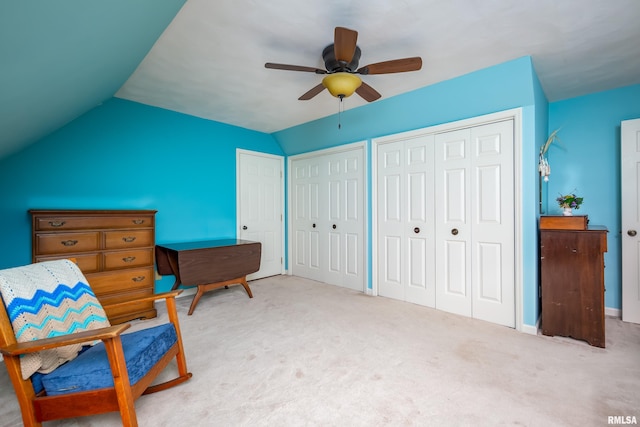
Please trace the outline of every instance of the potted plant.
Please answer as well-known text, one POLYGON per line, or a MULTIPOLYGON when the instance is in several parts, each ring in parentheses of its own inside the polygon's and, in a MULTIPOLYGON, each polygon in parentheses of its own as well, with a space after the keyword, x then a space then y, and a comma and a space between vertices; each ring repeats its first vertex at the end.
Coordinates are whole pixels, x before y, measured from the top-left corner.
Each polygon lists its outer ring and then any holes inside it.
POLYGON ((563 210, 563 215, 567 216, 571 216, 573 208, 574 209, 578 210, 583 202, 583 197, 579 197, 573 193, 569 193, 571 194, 561 195, 555 199, 563 210))

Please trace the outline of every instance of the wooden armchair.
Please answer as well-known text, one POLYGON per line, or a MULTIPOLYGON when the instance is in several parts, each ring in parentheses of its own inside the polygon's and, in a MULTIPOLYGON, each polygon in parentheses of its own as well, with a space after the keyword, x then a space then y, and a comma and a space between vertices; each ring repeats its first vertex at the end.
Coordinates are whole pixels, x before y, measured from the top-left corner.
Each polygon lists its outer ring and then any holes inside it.
MULTIPOLYGON (((90 289, 79 298, 83 310, 72 310, 71 320, 61 321, 61 315, 52 315, 51 307, 45 307, 46 316, 35 319, 31 308, 17 316, 16 307, 23 309, 27 304, 18 295, 31 285, 39 288, 34 271, 48 273, 58 279, 61 271, 77 275, 79 282, 86 280, 76 265, 67 259, 34 264, 0 271, 0 289, 3 303, 0 310, 0 349, 17 397, 25 426, 39 426, 45 421, 116 411, 120 412, 123 426, 137 426, 134 400, 143 395, 166 389, 188 380, 192 375, 187 370, 176 309, 175 298, 181 291, 168 292, 110 306, 114 307, 144 301, 165 299, 170 323, 124 334, 130 324, 111 326, 92 328, 91 323, 102 325, 97 319, 105 312, 90 289), (81 353, 47 373, 36 372, 25 379, 26 355, 43 355, 40 360, 50 360, 50 352, 67 351, 70 345, 77 345, 81 353), (34 329, 45 331, 51 337, 25 342, 22 336, 27 327, 23 324, 17 333, 13 329, 26 318, 34 329), (159 373, 174 359, 177 363, 178 376, 161 384, 151 385, 159 373), (79 332, 57 336, 58 332, 49 330, 53 322, 53 330, 62 323, 79 332), (16 294, 9 290, 12 281, 19 288, 16 294), (102 342, 89 347, 80 345, 97 340, 102 342), (27 282, 22 287, 21 277, 27 282)), ((42 289, 37 289, 32 300, 43 301, 42 289)), ((74 296, 58 306, 67 307, 74 296)), ((47 303, 55 298, 47 294, 47 303)), ((65 291, 65 298, 72 292, 65 291)), ((73 287, 77 283, 68 283, 73 287)))

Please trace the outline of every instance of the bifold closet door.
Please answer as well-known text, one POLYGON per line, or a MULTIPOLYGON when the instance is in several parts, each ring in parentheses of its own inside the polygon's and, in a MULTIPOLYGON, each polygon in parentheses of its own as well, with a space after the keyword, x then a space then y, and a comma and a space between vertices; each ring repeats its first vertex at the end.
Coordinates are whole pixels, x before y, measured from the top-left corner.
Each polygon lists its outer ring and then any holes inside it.
POLYGON ((363 271, 365 254, 364 249, 364 163, 363 148, 327 155, 323 159, 327 167, 326 203, 321 203, 320 218, 322 248, 325 252, 326 265, 324 281, 328 283, 337 285, 364 292, 364 276, 363 271))
POLYGON ((508 326, 515 327, 514 239, 513 120, 509 120, 435 135, 435 196, 437 201, 435 217, 436 267, 436 308, 443 310, 508 326))
POLYGON ((292 217, 292 274, 364 292, 364 265, 365 253, 364 230, 365 225, 364 212, 364 146, 356 148, 304 157, 291 161, 292 217))
POLYGON ((293 203, 291 205, 292 210, 291 214, 292 230, 291 242, 293 250, 292 254, 291 267, 293 274, 315 280, 322 281, 323 277, 321 262, 320 229, 318 225, 320 221, 320 202, 321 174, 322 165, 319 158, 305 158, 292 162, 290 174, 292 182, 291 186, 293 203))
POLYGON ((433 150, 433 134, 413 139, 398 141, 377 145, 377 178, 378 200, 377 204, 378 266, 378 295, 433 307, 435 303, 433 230, 434 226, 433 150))

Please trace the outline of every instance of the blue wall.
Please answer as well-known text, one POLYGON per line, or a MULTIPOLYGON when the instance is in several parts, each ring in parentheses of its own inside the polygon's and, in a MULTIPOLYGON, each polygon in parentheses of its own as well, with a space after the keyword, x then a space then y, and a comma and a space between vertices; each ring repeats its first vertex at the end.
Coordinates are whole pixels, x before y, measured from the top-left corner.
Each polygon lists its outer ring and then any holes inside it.
POLYGON ((605 307, 621 309, 621 283, 620 156, 620 122, 624 120, 640 118, 640 84, 552 103, 549 107, 549 132, 559 128, 560 143, 551 145, 548 154, 551 169, 547 201, 549 214, 560 214, 560 210, 555 201, 557 195, 575 191, 579 195, 584 197, 583 205, 575 214, 588 215, 590 224, 605 225, 608 229, 608 251, 605 257, 606 268, 605 273, 605 307))
POLYGON ((530 57, 524 57, 404 94, 381 100, 377 102, 343 112, 341 120, 342 128, 338 129, 336 115, 317 120, 277 132, 273 134, 287 155, 292 155, 396 133, 454 121, 522 106, 534 104, 534 94, 532 84, 532 74, 533 70, 530 57))
MULTIPOLYGON (((223 124, 119 99, 113 98, 30 147, 0 161, 0 269, 31 262, 30 219, 26 211, 31 208, 116 209, 157 209, 156 242, 163 242, 236 237, 236 148, 282 155, 282 150, 270 135, 223 124)), ((155 284, 159 290, 166 290, 174 283, 170 276, 155 284)))

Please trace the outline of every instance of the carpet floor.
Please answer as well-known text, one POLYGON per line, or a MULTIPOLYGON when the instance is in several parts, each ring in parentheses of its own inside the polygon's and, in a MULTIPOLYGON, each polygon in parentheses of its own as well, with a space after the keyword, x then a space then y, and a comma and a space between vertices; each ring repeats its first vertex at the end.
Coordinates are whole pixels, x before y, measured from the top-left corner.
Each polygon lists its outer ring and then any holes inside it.
MULTIPOLYGON (((364 294, 292 276, 277 276, 250 282, 254 297, 250 300, 240 285, 204 294, 192 316, 186 316, 192 298, 179 298, 178 305, 188 366, 194 378, 174 388, 140 398, 136 403, 139 425, 144 426, 550 426, 607 426, 610 416, 634 416, 640 421, 640 326, 607 317, 605 350, 570 338, 538 336, 404 302, 364 294)), ((21 426, 19 407, 5 369, 0 369, 0 426, 21 426)), ((45 423, 50 426, 112 426, 121 424, 118 413, 45 423)), ((157 319, 134 322, 134 330, 167 320, 164 304, 159 302, 157 319)), ((174 374, 175 366, 171 365, 162 376, 174 374)))

